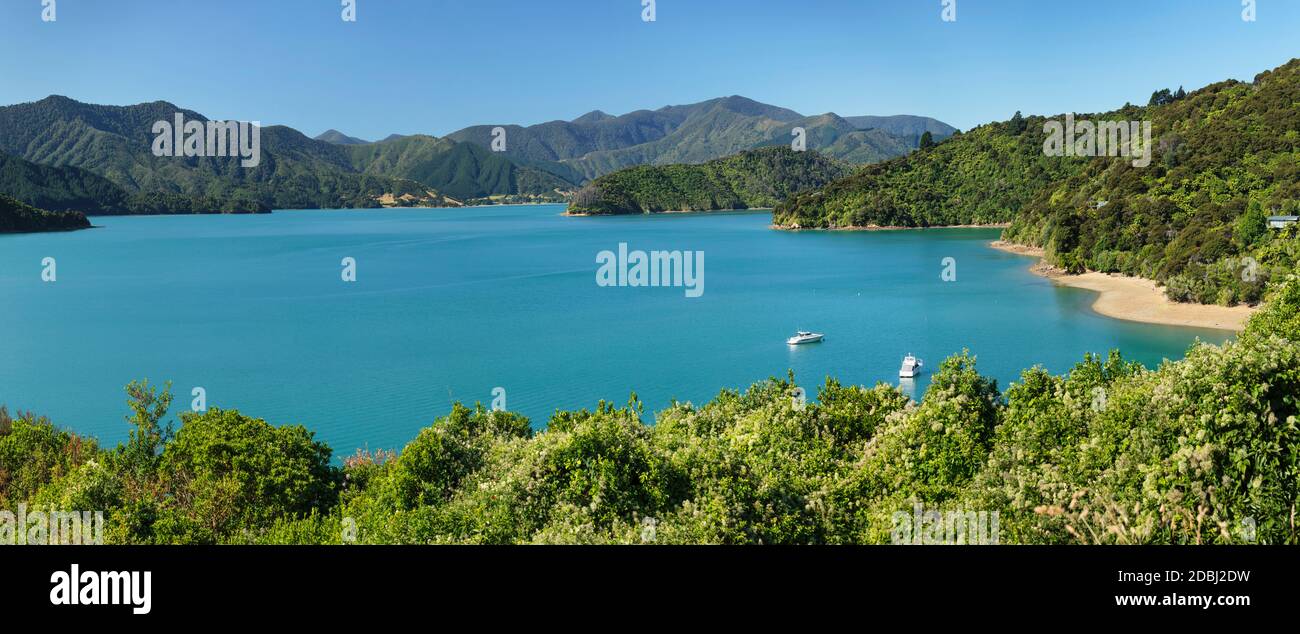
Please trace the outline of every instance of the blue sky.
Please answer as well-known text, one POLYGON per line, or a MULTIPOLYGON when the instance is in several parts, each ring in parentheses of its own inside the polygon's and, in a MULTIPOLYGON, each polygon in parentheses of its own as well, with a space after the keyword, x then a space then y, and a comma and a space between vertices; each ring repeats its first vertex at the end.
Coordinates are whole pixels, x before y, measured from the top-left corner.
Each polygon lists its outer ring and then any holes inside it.
POLYGON ((1258 0, 1257 22, 1244 22, 1240 0, 957 0, 957 22, 941 21, 942 0, 658 0, 656 22, 642 22, 641 0, 357 0, 357 22, 344 23, 339 0, 57 0, 57 22, 41 22, 41 0, 0 0, 0 105, 61 94, 93 103, 125 104, 164 99, 212 117, 291 125, 313 136, 331 127, 372 140, 393 133, 445 134, 470 124, 532 123, 573 118, 595 108, 616 114, 737 94, 811 114, 923 114, 963 128, 1024 113, 1095 112, 1145 100, 1158 87, 1197 87, 1226 78, 1249 79, 1300 54, 1300 0, 1258 0))

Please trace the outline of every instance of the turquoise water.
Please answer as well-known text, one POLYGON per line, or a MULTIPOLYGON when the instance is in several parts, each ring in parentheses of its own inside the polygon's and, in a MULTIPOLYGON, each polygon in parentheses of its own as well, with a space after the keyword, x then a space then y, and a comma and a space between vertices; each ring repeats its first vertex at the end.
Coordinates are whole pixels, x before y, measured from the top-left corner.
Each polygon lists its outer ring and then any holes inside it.
MULTIPOLYGON (((702 403, 724 388, 741 388, 792 368, 812 396, 828 374, 850 383, 896 382, 901 356, 912 351, 932 369, 946 356, 966 348, 978 355, 980 368, 1004 387, 1034 363, 1061 373, 1084 356, 1116 347, 1150 366, 1181 355, 1196 337, 1221 342, 1227 333, 1134 324, 1101 317, 1090 310, 1091 292, 1057 287, 1027 272, 1030 260, 987 248, 997 231, 965 229, 860 233, 771 231, 769 213, 681 214, 649 217, 565 218, 559 205, 444 210, 295 211, 256 216, 95 217, 99 229, 70 233, 0 237, 0 404, 47 415, 63 426, 115 443, 126 438, 124 384, 135 378, 174 382, 177 408, 189 408, 193 386, 206 388, 208 405, 235 409, 277 423, 303 423, 343 455, 359 447, 398 448, 457 401, 491 403, 493 387, 504 387, 508 406, 542 425, 555 408, 593 407, 600 398, 623 404, 634 390, 652 413, 675 399, 702 403), (601 287, 596 284, 596 253, 630 248, 705 252, 704 296, 688 299, 682 288, 601 287), (827 333, 826 342, 792 349, 783 341, 799 328, 827 333), (340 260, 357 259, 357 282, 342 282, 340 260), (41 282, 44 257, 57 261, 57 282, 41 282), (955 258, 957 281, 941 281, 942 260, 955 258)), ((922 395, 929 374, 905 388, 922 395)))

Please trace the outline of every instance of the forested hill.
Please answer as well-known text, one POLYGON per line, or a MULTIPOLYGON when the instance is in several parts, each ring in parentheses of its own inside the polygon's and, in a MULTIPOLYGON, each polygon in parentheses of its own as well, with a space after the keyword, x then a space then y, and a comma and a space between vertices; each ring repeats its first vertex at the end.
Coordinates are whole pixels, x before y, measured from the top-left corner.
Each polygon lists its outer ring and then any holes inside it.
POLYGON ((775 209, 774 223, 785 228, 836 228, 881 226, 925 227, 930 226, 1003 223, 1011 221, 1023 205, 1044 188, 1082 168, 1083 159, 1049 157, 1042 154, 1044 117, 1015 117, 1005 122, 988 124, 956 135, 939 144, 899 158, 866 167, 847 178, 795 196, 775 209))
POLYGON ((578 192, 571 203, 568 213, 598 215, 654 213, 668 211, 704 211, 771 207, 796 192, 823 185, 850 172, 850 166, 813 151, 797 152, 787 147, 774 147, 751 151, 697 165, 642 166, 629 168, 600 177, 578 192))
POLYGON ((576 189, 576 184, 551 172, 514 161, 501 154, 477 145, 424 135, 411 135, 375 143, 351 144, 346 147, 351 166, 358 171, 368 174, 406 179, 427 185, 446 195, 460 200, 485 198, 497 195, 516 195, 534 196, 557 201, 562 199, 560 192, 576 189))
POLYGON ((269 207, 250 201, 223 199, 206 196, 154 191, 132 193, 108 179, 79 167, 43 165, 0 153, 0 193, 37 208, 54 212, 73 211, 91 215, 135 215, 158 214, 257 213, 270 211, 269 207))
POLYGON ((109 213, 126 208, 129 195, 124 189, 106 178, 80 168, 67 166, 59 167, 38 164, 5 154, 0 152, 0 193, 41 209, 56 211, 76 210, 86 213, 109 213))
POLYGON ((85 215, 79 212, 52 212, 38 209, 7 196, 0 194, 0 233, 18 233, 52 231, 60 231, 87 228, 91 226, 85 215))
POLYGON ((1008 240, 1045 247, 1049 262, 1073 271, 1088 269, 1147 277, 1167 283, 1170 297, 1180 300, 1227 304, 1257 301, 1268 281, 1293 271, 1300 254, 1300 244, 1293 231, 1268 230, 1267 216, 1300 214, 1300 63, 1299 59, 1256 77, 1252 83, 1225 81, 1182 96, 1159 94, 1153 99, 1161 104, 1135 112, 1128 118, 1153 120, 1154 156, 1150 168, 1135 168, 1128 160, 1090 160, 1083 169, 1039 192, 1024 208, 1006 233, 1008 240))
POLYGON ((1067 158, 1044 155, 1044 117, 1029 117, 985 125, 909 156, 869 167, 855 175, 794 197, 776 209, 773 222, 787 227, 920 226, 1012 222, 1004 237, 1014 242, 1045 247, 1049 262, 1074 272, 1088 269, 1137 275, 1166 282, 1172 299, 1229 304, 1258 300, 1268 279, 1294 267, 1300 253, 1293 232, 1267 230, 1267 215, 1298 213, 1300 181, 1300 60, 1294 60, 1247 83, 1227 80, 1190 93, 1158 90, 1146 107, 1128 106, 1110 113, 1077 115, 1078 119, 1152 122, 1152 164, 1138 168, 1127 157, 1067 158))

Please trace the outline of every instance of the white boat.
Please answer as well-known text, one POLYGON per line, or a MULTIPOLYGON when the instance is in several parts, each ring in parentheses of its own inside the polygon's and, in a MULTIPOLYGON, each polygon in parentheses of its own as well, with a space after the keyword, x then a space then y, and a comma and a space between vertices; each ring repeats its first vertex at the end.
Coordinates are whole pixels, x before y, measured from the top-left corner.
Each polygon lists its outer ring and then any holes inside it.
POLYGON ((823 341, 824 334, 804 331, 799 331, 796 335, 786 340, 788 345, 799 345, 823 341))
POLYGON ((920 374, 923 362, 911 354, 908 354, 904 359, 901 367, 899 373, 900 378, 913 378, 920 374))

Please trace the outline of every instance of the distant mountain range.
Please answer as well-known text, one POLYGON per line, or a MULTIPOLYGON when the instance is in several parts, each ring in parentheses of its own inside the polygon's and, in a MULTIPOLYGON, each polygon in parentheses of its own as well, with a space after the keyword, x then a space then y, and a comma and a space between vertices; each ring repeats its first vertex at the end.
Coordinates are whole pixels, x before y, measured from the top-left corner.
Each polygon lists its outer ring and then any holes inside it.
POLYGON ((37 102, 0 107, 0 191, 37 207, 95 214, 253 212, 275 209, 399 206, 450 206, 492 200, 521 201, 561 201, 595 177, 631 166, 706 162, 755 148, 789 145, 793 128, 805 128, 808 149, 848 163, 867 163, 907 154, 918 146, 920 134, 928 131, 937 141, 956 131, 944 123, 922 117, 841 117, 831 114, 808 116, 737 96, 616 116, 594 111, 573 121, 506 127, 506 152, 491 152, 493 126, 474 126, 443 137, 394 135, 374 143, 332 129, 314 139, 286 126, 261 128, 261 163, 256 167, 240 167, 238 158, 154 156, 154 122, 172 121, 179 112, 186 121, 208 122, 203 114, 162 101, 126 106, 90 105, 55 95, 37 102))
MULTIPOLYGON (((759 147, 790 144, 794 128, 803 127, 807 135, 807 148, 836 159, 861 165, 903 155, 917 148, 922 135, 929 131, 936 142, 955 134, 956 128, 932 118, 911 115, 842 117, 833 113, 809 116, 735 95, 692 104, 636 111, 618 117, 596 110, 570 121, 555 121, 529 126, 511 124, 471 126, 446 135, 446 139, 491 148, 494 128, 504 128, 506 148, 502 154, 518 163, 551 173, 572 184, 581 184, 599 176, 631 166, 701 163, 759 147)), ((365 142, 332 129, 315 138, 327 142, 350 145, 365 142)), ((394 134, 380 143, 403 137, 394 134)))
MULTIPOLYGON (((928 129, 936 141, 952 135, 957 129, 931 118, 911 116, 843 118, 833 113, 809 116, 736 95, 693 104, 637 111, 617 117, 596 110, 571 121, 556 121, 529 126, 506 125, 506 156, 533 162, 544 169, 551 162, 566 166, 586 180, 630 166, 705 162, 759 147, 791 144, 791 131, 800 126, 807 132, 807 148, 837 159, 864 164, 903 155, 918 147, 921 134, 928 129)), ((479 125, 452 132, 447 138, 489 147, 495 125, 479 125)), ((553 173, 563 176, 570 172, 552 169, 553 173)))

